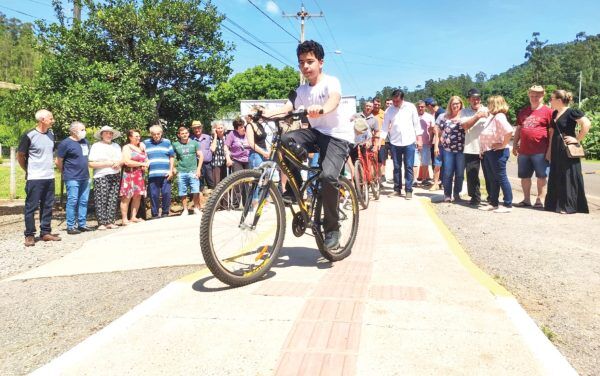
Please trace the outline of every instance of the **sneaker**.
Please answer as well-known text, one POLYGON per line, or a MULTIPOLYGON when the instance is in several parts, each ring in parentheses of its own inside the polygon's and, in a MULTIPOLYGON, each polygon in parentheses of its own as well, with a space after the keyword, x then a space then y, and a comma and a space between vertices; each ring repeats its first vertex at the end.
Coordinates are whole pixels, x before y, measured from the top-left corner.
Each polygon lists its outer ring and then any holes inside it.
POLYGON ((24 245, 27 247, 31 246, 35 246, 35 240, 34 236, 30 236, 32 235, 25 237, 24 245))
POLYGON ((198 208, 194 208, 193 212, 194 212, 195 215, 199 215, 201 214, 201 210, 198 208))
POLYGON ((481 202, 480 200, 472 199, 469 201, 469 205, 474 206, 478 206, 482 203, 481 202))
POLYGON ((394 195, 398 197, 401 197, 402 195, 401 191, 394 191, 394 195))
POLYGON ((405 199, 407 200, 411 200, 412 198, 412 192, 406 192, 406 194, 405 199))
POLYGON ((457 202, 461 202, 465 201, 459 196, 461 195, 454 195, 454 201, 457 202))
POLYGON ((42 236, 42 240, 45 241, 59 241, 63 240, 58 236, 53 234, 45 234, 42 236))
POLYGON ((477 209, 484 211, 494 211, 498 209, 498 207, 488 204, 487 205, 481 206, 477 209))
POLYGON ((87 226, 82 226, 77 228, 80 232, 91 232, 95 230, 87 226))
POLYGON ((76 235, 81 233, 81 231, 79 229, 75 228, 67 228, 66 232, 68 233, 66 234, 72 235, 76 235))
POLYGON ((331 231, 325 234, 324 245, 327 250, 331 250, 339 248, 340 231, 331 231))
POLYGON ((451 203, 452 201, 451 197, 447 196, 445 197, 444 198, 444 202, 447 203, 451 203))
POLYGON ((501 206, 492 211, 495 213, 510 213, 512 210, 512 208, 510 207, 501 206))

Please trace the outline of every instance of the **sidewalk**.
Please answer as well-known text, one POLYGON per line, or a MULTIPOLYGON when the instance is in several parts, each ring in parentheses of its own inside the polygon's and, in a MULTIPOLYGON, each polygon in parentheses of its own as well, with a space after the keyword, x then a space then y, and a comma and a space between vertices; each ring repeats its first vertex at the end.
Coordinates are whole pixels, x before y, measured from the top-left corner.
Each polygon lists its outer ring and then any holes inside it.
MULTIPOLYGON (((220 283, 205 269, 170 284, 146 301, 52 362, 36 371, 35 375, 157 374, 242 375, 352 375, 508 374, 517 375, 576 374, 572 368, 535 325, 509 293, 473 265, 454 238, 435 215, 429 203, 417 194, 412 201, 384 195, 360 213, 359 234, 351 257, 332 265, 319 257, 312 237, 295 238, 289 228, 280 259, 265 280, 240 288, 230 289, 220 283)), ((74 274, 79 269, 86 273, 111 269, 159 266, 177 262, 199 263, 200 254, 196 232, 199 217, 191 216, 146 222, 97 240, 104 252, 93 251, 90 243, 63 259, 13 279, 74 274), (154 257, 145 257, 131 250, 127 238, 146 239, 144 246, 152 245, 154 257), (185 243, 188 249, 177 255, 185 243)))

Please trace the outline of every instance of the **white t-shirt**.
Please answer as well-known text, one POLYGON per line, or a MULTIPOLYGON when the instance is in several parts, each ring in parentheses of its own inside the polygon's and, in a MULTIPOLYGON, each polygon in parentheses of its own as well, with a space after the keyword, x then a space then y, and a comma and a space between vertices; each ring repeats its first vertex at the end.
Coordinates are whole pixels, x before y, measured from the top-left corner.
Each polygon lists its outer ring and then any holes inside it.
MULTIPOLYGON (((469 129, 465 131, 465 135, 464 154, 480 154, 480 148, 479 137, 485 126, 487 118, 481 118, 469 129)), ((477 110, 475 110, 470 107, 466 108, 463 108, 460 113, 461 123, 468 119, 476 114, 477 110)), ((480 111, 487 111, 487 107, 481 105, 479 108, 480 111)))
MULTIPOLYGON (((294 109, 301 107, 307 108, 312 105, 324 105, 329 98, 331 93, 337 93, 341 96, 341 85, 337 78, 323 74, 319 82, 315 85, 311 86, 307 83, 298 87, 296 91, 297 95, 294 102, 294 109)), ((322 115, 317 118, 308 118, 311 127, 326 135, 336 138, 344 140, 350 143, 354 143, 354 132, 352 123, 350 119, 343 119, 339 104, 336 109, 328 114, 322 115)))
MULTIPOLYGON (((116 162, 121 160, 122 156, 121 149, 119 145, 115 143, 107 144, 103 142, 97 142, 92 145, 89 155, 88 160, 91 162, 99 162, 112 161, 116 162)), ((120 168, 114 169, 111 167, 105 167, 103 168, 95 168, 93 176, 95 178, 100 178, 112 174, 117 174, 120 172, 120 168)))
POLYGON ((388 133, 389 133, 390 144, 397 146, 407 146, 415 143, 417 139, 416 135, 422 135, 423 131, 420 122, 417 110, 414 104, 409 102, 403 101, 400 107, 390 106, 385 112, 380 137, 385 138, 388 133))

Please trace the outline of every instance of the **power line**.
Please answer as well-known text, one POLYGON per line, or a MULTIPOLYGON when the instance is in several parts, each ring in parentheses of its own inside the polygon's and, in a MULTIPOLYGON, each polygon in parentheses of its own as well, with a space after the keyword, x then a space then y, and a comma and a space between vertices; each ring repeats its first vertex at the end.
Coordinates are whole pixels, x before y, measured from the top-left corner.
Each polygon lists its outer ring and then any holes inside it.
MULTIPOLYGON (((260 39, 243 27, 237 23, 232 20, 232 19, 228 17, 224 19, 226 20, 246 34, 255 40, 260 44, 269 49, 278 55, 283 59, 285 60, 288 58, 284 56, 278 51, 272 47, 267 45, 266 42, 265 42, 260 39)), ((285 65, 290 65, 291 67, 290 63, 285 65)))
POLYGON ((268 52, 264 50, 247 39, 223 24, 221 24, 222 27, 229 31, 237 36, 245 42, 253 46, 269 56, 287 66, 291 66, 290 65, 276 57, 272 55, 268 52))
POLYGON ((284 28, 261 9, 250 0, 247 1, 252 5, 265 16, 275 24, 286 33, 292 37, 296 42, 300 42, 299 41, 297 38, 284 28))
POLYGON ((27 0, 27 1, 38 4, 47 6, 52 8, 53 6, 50 4, 39 1, 33 0, 27 0))
POLYGON ((45 19, 38 17, 32 15, 12 8, 1 5, 0 4, 0 8, 3 8, 16 13, 30 17, 34 18, 35 19, 40 19, 45 20, 45 19))

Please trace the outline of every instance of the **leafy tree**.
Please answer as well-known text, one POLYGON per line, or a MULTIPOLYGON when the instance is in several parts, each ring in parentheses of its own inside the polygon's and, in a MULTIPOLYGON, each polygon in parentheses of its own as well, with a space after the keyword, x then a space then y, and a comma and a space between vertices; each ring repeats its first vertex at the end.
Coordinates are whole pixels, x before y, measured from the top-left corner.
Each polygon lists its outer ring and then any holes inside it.
POLYGON ((36 69, 39 64, 40 58, 40 54, 35 50, 36 38, 33 31, 33 25, 30 23, 23 23, 19 20, 14 18, 7 19, 5 15, 0 12, 0 81, 19 83, 25 83, 32 80, 36 69))
POLYGON ((219 108, 217 115, 223 115, 231 112, 235 112, 239 111, 240 100, 257 99, 279 99, 288 98, 289 93, 299 85, 299 76, 297 71, 290 67, 286 67, 279 69, 268 64, 264 66, 259 65, 237 74, 232 77, 227 81, 217 86, 215 90, 210 94, 210 98, 219 108))
POLYGON ((59 14, 60 23, 49 24, 39 23, 41 44, 45 58, 39 75, 34 84, 16 95, 22 116, 31 114, 36 108, 47 107, 53 111, 63 131, 69 122, 76 119, 97 126, 109 124, 122 130, 133 127, 141 128, 160 118, 166 120, 168 125, 199 118, 206 120, 211 113, 206 97, 211 88, 226 79, 230 72, 231 46, 222 41, 219 27, 223 17, 210 2, 197 0, 106 0, 101 2, 90 0, 80 0, 88 10, 86 19, 68 26, 64 22, 64 14, 59 14))

